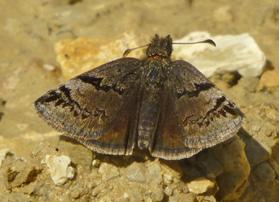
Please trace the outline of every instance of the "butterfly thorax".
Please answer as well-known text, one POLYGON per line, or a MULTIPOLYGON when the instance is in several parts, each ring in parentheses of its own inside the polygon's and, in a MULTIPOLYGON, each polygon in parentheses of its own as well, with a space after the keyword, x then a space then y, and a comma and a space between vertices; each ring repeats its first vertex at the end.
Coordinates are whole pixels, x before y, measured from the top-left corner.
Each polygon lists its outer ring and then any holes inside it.
POLYGON ((171 43, 171 39, 169 36, 165 38, 158 38, 158 36, 155 36, 150 45, 147 51, 147 59, 144 61, 143 72, 141 83, 141 96, 139 113, 138 126, 138 147, 141 149, 147 149, 150 151, 152 150, 154 139, 157 130, 159 119, 160 121, 161 110, 164 102, 165 96, 164 90, 166 81, 171 67, 171 63, 170 56, 172 50, 171 43))
POLYGON ((167 37, 161 38, 157 35, 155 35, 148 47, 146 51, 147 58, 148 57, 157 57, 166 58, 170 58, 172 51, 172 40, 170 36, 168 35, 167 37))

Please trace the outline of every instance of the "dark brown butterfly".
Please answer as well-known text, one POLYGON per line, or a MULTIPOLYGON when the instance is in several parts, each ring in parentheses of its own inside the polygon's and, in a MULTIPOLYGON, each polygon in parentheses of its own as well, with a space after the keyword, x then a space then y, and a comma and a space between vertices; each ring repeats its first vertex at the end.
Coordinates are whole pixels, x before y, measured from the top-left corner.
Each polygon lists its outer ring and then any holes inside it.
POLYGON ((148 150, 152 156, 170 160, 188 158, 205 148, 209 148, 234 136, 241 126, 242 118, 242 113, 234 104, 201 73, 194 66, 183 60, 172 61, 170 57, 172 52, 172 40, 170 36, 161 38, 156 34, 146 49, 146 58, 142 60, 125 57, 112 61, 80 75, 70 80, 56 89, 49 91, 35 102, 36 109, 49 124, 53 127, 98 153, 117 155, 132 155, 136 147, 142 150, 148 150))

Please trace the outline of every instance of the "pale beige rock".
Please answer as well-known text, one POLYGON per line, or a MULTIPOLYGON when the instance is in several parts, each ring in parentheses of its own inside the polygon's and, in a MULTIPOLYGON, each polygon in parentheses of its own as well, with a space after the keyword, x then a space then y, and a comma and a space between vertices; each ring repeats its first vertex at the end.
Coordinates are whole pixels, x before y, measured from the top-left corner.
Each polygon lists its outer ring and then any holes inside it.
POLYGON ((51 64, 43 64, 43 68, 46 70, 51 72, 52 71, 56 70, 57 67, 51 64))
POLYGON ((173 176, 168 174, 164 174, 163 177, 163 181, 165 185, 169 185, 170 184, 173 182, 173 176))
POLYGON ((147 170, 143 163, 134 162, 126 168, 125 171, 126 176, 129 181, 132 181, 142 183, 146 181, 146 174, 147 170))
POLYGON ((148 162, 147 167, 147 179, 149 182, 150 183, 154 184, 155 186, 161 184, 161 183, 163 179, 161 171, 160 163, 157 159, 156 161, 150 162, 148 162))
POLYGON ((265 55, 251 35, 247 33, 245 33, 238 35, 223 35, 213 36, 206 32, 193 32, 175 41, 176 42, 190 42, 204 40, 209 38, 214 40, 217 46, 213 47, 208 44, 197 44, 190 46, 175 46, 173 55, 176 58, 182 59, 188 61, 201 71, 202 73, 208 77, 212 76, 215 73, 220 73, 238 71, 242 76, 247 77, 251 77, 258 76, 262 73, 266 60, 265 55))
POLYGON ((208 179, 204 178, 200 178, 196 179, 188 183, 187 182, 187 186, 190 192, 196 194, 203 194, 208 192, 212 190, 216 186, 214 182, 208 179))
POLYGON ((154 185, 149 188, 151 188, 148 194, 150 194, 151 201, 162 201, 164 197, 164 191, 161 186, 158 186, 154 185))
MULTIPOLYGON (((62 73, 65 79, 71 78, 86 71, 93 69, 98 66, 116 59, 121 57, 126 49, 138 46, 136 41, 136 37, 134 33, 125 33, 115 40, 107 39, 96 39, 82 38, 82 37, 75 39, 67 39, 57 42, 55 46, 55 50, 57 55, 57 60, 61 67, 62 73)), ((134 51, 128 56, 137 56, 141 55, 139 51, 134 51)))
POLYGON ((164 192, 166 195, 171 196, 173 193, 173 187, 169 186, 167 186, 166 188, 165 186, 164 192))
POLYGON ((100 168, 99 167, 101 163, 102 162, 98 159, 94 159, 92 162, 92 166, 96 168, 100 168))
POLYGON ((74 168, 69 164, 71 164, 71 160, 70 157, 63 155, 59 156, 55 155, 46 155, 45 159, 41 162, 44 163, 45 163, 49 169, 50 174, 53 181, 55 185, 63 185, 68 180, 73 178, 75 174, 74 168))

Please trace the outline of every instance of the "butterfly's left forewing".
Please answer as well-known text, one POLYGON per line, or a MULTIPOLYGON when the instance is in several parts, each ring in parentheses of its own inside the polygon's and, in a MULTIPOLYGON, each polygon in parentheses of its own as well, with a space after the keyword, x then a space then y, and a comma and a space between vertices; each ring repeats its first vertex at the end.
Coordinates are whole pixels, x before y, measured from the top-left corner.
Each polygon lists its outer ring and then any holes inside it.
POLYGON ((49 91, 35 102, 35 106, 40 115, 53 127, 85 145, 94 151, 107 154, 124 155, 131 154, 135 143, 135 136, 137 100, 137 90, 139 87, 139 80, 141 68, 141 61, 133 58, 122 58, 103 65, 80 75, 70 80, 57 89, 49 91))
POLYGON ((218 89, 202 74, 190 64, 184 61, 176 61, 172 63, 170 74, 164 85, 164 97, 161 98, 162 105, 159 124, 156 132, 155 139, 150 152, 154 156, 170 160, 189 158, 205 148, 211 147, 228 139, 235 135, 241 126, 242 118, 242 114, 238 108, 218 89))
POLYGON ((172 78, 176 80, 175 87, 176 100, 175 105, 175 110, 177 114, 179 126, 183 129, 183 137, 185 146, 192 148, 206 148, 211 147, 226 140, 227 140, 235 135, 241 126, 243 115, 236 105, 231 101, 218 89, 201 73, 194 67, 190 64, 184 61, 176 61, 173 63, 172 78))

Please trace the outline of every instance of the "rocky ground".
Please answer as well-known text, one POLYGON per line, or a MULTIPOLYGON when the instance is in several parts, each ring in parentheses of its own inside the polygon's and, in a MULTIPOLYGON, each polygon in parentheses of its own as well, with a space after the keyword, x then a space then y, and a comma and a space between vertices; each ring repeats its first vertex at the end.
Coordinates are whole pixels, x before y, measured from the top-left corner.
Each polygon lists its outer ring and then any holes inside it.
MULTIPOLYGON (((1 0, 0 5, 2 9, 0 16, 0 37, 1 41, 0 56, 0 198, 4 201, 216 201, 245 201, 276 202, 279 197, 279 138, 279 52, 277 51, 279 43, 279 3, 275 0, 265 0, 256 2, 251 0, 239 1, 218 0, 213 2, 208 0, 202 1, 195 0, 183 1, 173 0, 163 4, 158 1, 131 1, 117 0, 105 1, 65 0, 57 1, 47 0, 7 1, 1 0), (267 62, 260 76, 244 77, 235 72, 226 72, 215 74, 209 78, 230 97, 241 109, 245 115, 243 127, 236 137, 224 143, 203 151, 192 158, 178 161, 165 161, 142 155, 131 157, 118 157, 106 156, 94 153, 79 144, 61 136, 38 117, 33 107, 33 101, 49 89, 54 87, 87 68, 109 61, 116 55, 121 56, 126 47, 132 47, 136 44, 145 44, 154 33, 171 34, 176 40, 193 31, 207 31, 215 35, 248 33, 253 36, 266 56, 267 62), (125 39, 125 43, 116 43, 119 38, 125 39), (75 57, 66 58, 65 52, 75 57), (105 47, 104 44, 114 44, 105 47)), ((141 53, 134 53, 137 57, 141 53)))

